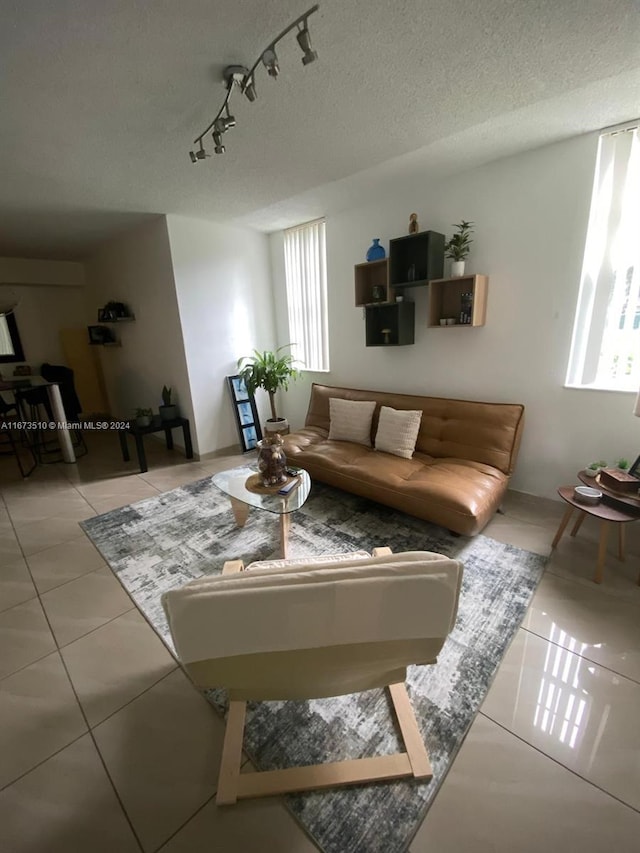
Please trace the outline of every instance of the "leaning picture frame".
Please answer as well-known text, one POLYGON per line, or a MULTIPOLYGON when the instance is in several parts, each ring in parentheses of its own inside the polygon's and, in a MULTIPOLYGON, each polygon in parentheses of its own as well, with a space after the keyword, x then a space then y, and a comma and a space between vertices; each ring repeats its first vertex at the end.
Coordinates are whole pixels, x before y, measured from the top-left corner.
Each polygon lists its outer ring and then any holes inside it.
POLYGON ((241 376, 233 375, 226 378, 231 400, 242 453, 247 452, 256 448, 257 444, 262 438, 262 432, 253 394, 249 393, 241 376))
POLYGON ((640 457, 639 455, 629 469, 628 473, 632 476, 636 477, 636 478, 640 479, 640 457))

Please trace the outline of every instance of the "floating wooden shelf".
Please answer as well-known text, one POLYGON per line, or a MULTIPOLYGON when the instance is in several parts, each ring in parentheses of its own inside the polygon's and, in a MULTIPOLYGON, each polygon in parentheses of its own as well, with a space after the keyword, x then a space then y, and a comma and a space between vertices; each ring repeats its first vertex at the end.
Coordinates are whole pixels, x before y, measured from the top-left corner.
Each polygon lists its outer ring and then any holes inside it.
POLYGON ((488 275, 467 275, 453 278, 433 280, 429 282, 429 313, 428 328, 476 327, 485 325, 488 287, 488 275), (456 324, 441 326, 440 319, 454 319, 456 324))
POLYGON ((358 264, 354 268, 355 290, 355 307, 362 307, 366 305, 393 301, 394 294, 388 283, 388 259, 386 259, 358 264), (382 288, 383 299, 379 300, 374 299, 374 288, 382 288))

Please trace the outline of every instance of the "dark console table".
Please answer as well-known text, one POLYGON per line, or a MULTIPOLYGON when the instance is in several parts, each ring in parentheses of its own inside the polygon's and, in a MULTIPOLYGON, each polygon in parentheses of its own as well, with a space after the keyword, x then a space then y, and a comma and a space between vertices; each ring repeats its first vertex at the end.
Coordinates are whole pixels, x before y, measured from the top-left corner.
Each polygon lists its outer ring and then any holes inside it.
POLYGON ((161 432, 165 433, 167 449, 172 450, 173 446, 172 429, 181 427, 183 431, 186 458, 193 459, 193 451, 190 432, 189 419, 179 417, 168 420, 162 420, 159 415, 155 415, 148 426, 138 426, 135 421, 131 421, 130 427, 118 430, 119 438, 124 462, 130 460, 127 438, 127 434, 134 435, 141 474, 148 470, 143 441, 144 435, 161 432))

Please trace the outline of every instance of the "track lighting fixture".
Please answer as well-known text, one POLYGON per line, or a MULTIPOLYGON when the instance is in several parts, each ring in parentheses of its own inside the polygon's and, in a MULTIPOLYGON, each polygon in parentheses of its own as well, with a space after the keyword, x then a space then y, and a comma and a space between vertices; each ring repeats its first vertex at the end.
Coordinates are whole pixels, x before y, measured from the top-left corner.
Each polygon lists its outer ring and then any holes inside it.
POLYGON ((262 53, 262 61, 266 68, 269 75, 274 78, 277 78, 279 71, 278 59, 274 49, 270 46, 262 53))
POLYGON ((305 21, 304 27, 300 29, 296 37, 299 45, 304 53, 302 60, 303 65, 308 65, 317 59, 317 53, 312 50, 310 36, 308 28, 305 21))
POLYGON ((199 148, 188 153, 193 164, 209 156, 204 149, 204 137, 212 132, 215 154, 225 153, 225 146, 222 142, 222 135, 236 125, 236 118, 230 114, 229 103, 236 85, 251 103, 257 99, 255 84, 255 73, 258 67, 262 63, 271 77, 276 79, 280 71, 278 59, 275 48, 283 37, 298 27, 296 38, 303 53, 302 62, 305 66, 317 60, 317 53, 312 49, 307 19, 320 8, 317 3, 287 27, 263 50, 258 59, 250 68, 240 65, 227 66, 222 73, 227 92, 222 106, 213 120, 193 142, 199 148))
POLYGON ((220 154, 225 152, 225 147, 222 143, 222 138, 220 132, 216 130, 212 133, 215 147, 214 150, 216 154, 220 154))
POLYGON ((255 102, 257 95, 254 82, 253 77, 246 80, 242 85, 242 90, 250 102, 255 102))

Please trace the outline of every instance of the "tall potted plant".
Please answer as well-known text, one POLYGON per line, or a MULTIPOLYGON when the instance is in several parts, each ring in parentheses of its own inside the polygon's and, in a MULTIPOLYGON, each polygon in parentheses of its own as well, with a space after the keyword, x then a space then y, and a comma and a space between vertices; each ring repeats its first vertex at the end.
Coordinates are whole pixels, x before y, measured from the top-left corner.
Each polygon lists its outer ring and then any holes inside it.
POLYGON ((464 275, 465 265, 465 261, 470 251, 470 244, 474 241, 470 238, 473 231, 474 222, 462 220, 461 222, 452 226, 458 229, 458 233, 453 234, 449 241, 445 242, 445 253, 446 257, 452 259, 451 270, 451 276, 456 277, 464 275))
POLYGON ((282 352, 292 345, 288 344, 273 351, 265 351, 261 352, 254 350, 252 356, 239 358, 238 363, 238 371, 248 391, 253 394, 260 387, 269 394, 271 417, 265 423, 265 432, 278 432, 282 433, 288 431, 288 423, 286 419, 277 415, 275 400, 275 394, 280 389, 287 390, 290 381, 295 380, 301 376, 300 371, 295 368, 293 356, 289 353, 282 352))

